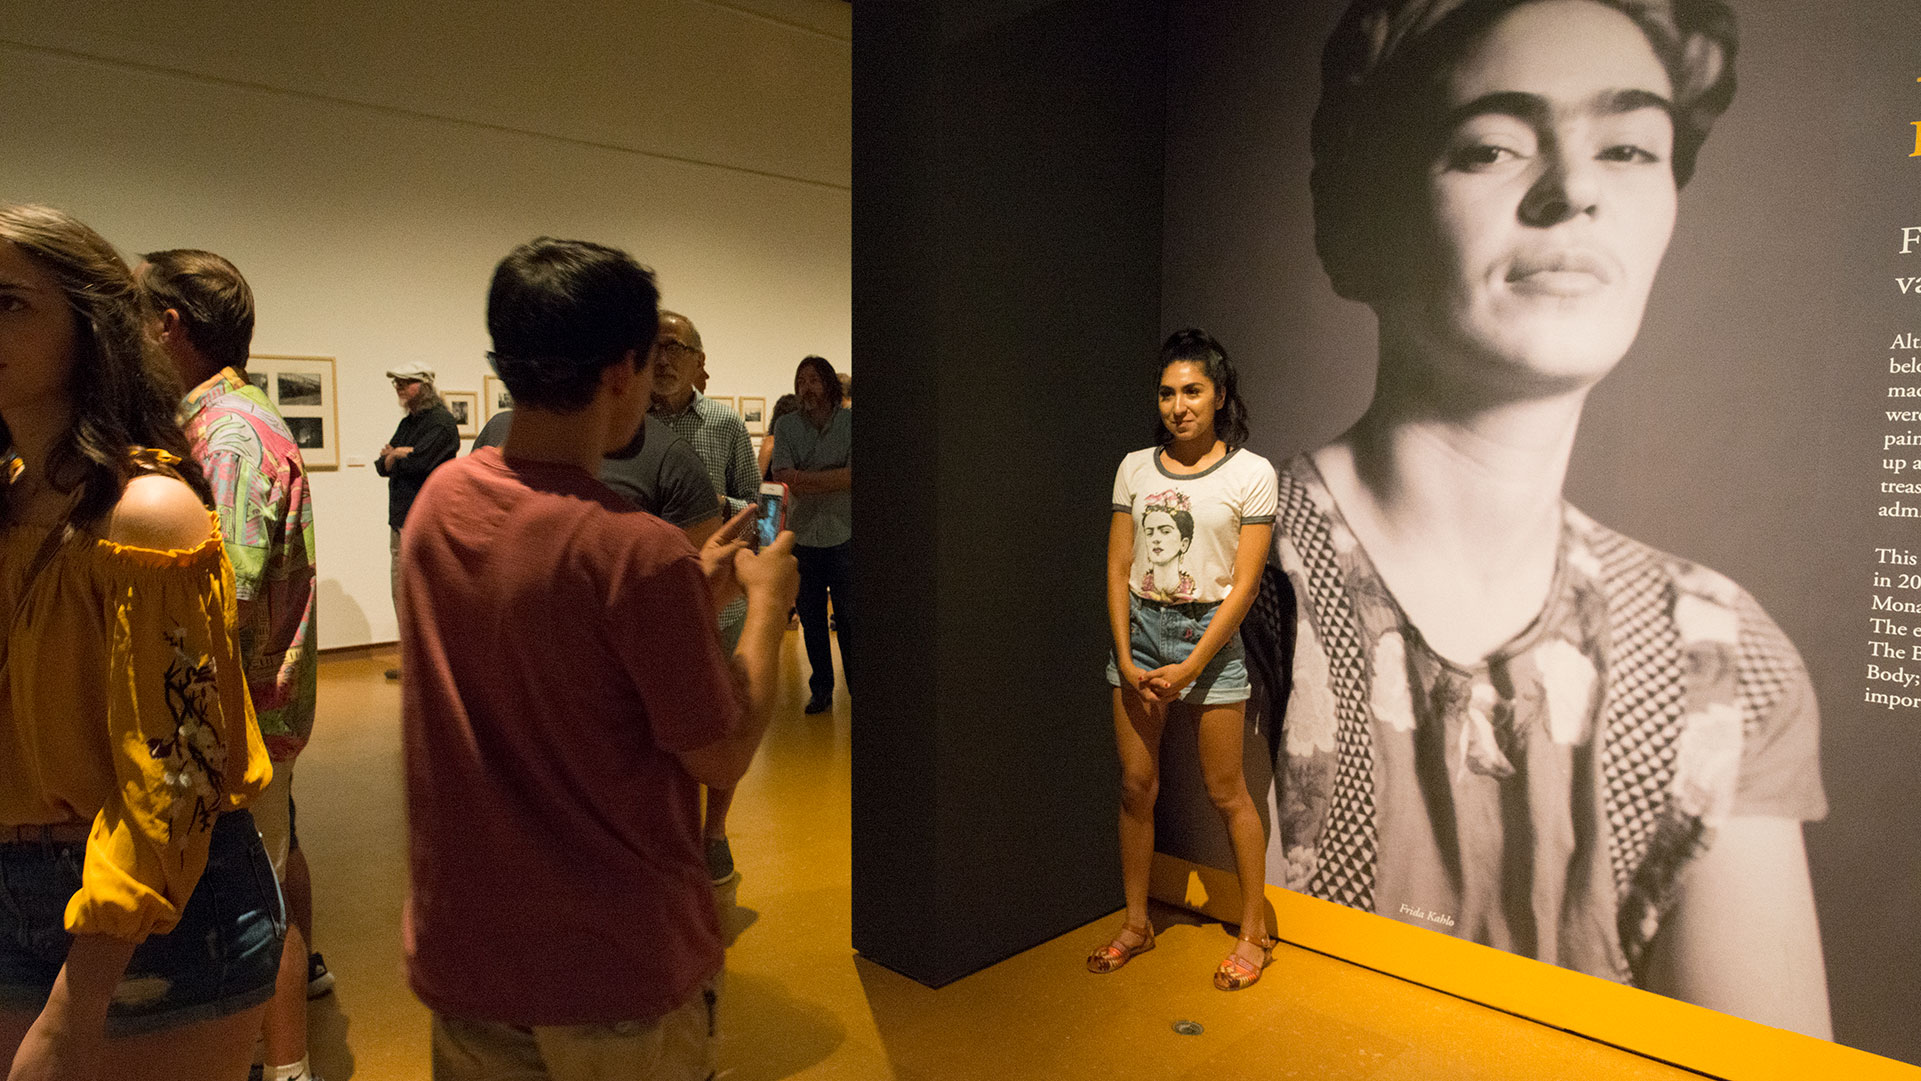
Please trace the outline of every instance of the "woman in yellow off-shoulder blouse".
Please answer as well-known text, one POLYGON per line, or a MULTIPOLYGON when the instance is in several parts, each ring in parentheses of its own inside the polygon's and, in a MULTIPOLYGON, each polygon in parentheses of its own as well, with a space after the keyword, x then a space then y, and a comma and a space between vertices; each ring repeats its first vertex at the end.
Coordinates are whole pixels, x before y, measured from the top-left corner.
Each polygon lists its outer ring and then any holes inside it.
POLYGON ((180 390, 147 335, 146 313, 127 268, 109 244, 82 223, 46 207, 0 206, 0 445, 11 449, 0 501, 0 609, 9 620, 0 648, 0 1056, 10 1060, 8 1078, 235 1079, 245 1077, 262 1007, 272 991, 284 926, 277 886, 245 805, 266 785, 271 770, 249 705, 232 625, 234 584, 202 481, 173 418, 180 390))

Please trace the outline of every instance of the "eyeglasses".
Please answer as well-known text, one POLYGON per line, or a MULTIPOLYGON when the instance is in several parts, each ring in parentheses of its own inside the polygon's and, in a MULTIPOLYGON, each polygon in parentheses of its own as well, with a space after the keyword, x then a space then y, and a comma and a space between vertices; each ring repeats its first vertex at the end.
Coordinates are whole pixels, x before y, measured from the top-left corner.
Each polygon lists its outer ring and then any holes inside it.
POLYGON ((698 353, 702 351, 696 347, 674 339, 664 339, 656 342, 655 348, 660 351, 676 350, 686 353, 698 353))

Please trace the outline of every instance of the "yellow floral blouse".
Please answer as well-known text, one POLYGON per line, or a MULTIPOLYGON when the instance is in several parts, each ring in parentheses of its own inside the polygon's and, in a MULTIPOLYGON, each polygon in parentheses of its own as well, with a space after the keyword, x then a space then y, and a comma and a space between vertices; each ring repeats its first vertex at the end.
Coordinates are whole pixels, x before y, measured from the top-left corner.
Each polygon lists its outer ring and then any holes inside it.
POLYGON ((92 819, 79 892, 68 902, 65 929, 137 941, 175 926, 207 861, 211 824, 221 812, 242 808, 265 788, 272 772, 247 693, 234 632, 234 581, 216 518, 210 513, 206 540, 190 550, 161 551, 116 544, 76 529, 30 584, 26 580, 47 532, 28 525, 0 529, 0 614, 15 613, 0 647, 0 825, 33 825, 92 819))

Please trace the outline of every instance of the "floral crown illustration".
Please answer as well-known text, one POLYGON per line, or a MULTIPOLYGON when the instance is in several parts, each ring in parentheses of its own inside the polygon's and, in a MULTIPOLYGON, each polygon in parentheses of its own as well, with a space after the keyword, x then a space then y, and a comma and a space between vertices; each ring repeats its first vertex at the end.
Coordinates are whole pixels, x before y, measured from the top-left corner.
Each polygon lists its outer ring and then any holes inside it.
POLYGON ((1191 513, 1191 503, 1188 497, 1178 490, 1171 489, 1160 493, 1151 494, 1145 497, 1142 512, 1143 514, 1159 511, 1167 513, 1180 512, 1191 513))

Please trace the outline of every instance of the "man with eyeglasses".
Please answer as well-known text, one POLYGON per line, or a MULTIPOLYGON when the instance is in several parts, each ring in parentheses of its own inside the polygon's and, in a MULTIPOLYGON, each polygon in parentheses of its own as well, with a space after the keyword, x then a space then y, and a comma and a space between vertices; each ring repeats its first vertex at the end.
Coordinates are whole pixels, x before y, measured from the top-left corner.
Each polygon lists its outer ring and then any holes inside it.
MULTIPOLYGON (((433 370, 418 362, 410 362, 386 373, 393 385, 399 403, 406 413, 389 442, 382 447, 374 467, 379 475, 390 479, 389 500, 391 587, 397 614, 400 591, 399 541, 401 527, 428 474, 456 456, 459 448, 458 424, 435 389, 433 370)), ((399 668, 391 668, 384 673, 388 679, 399 679, 399 668)))
MULTIPOLYGON (((650 358, 652 415, 689 443, 705 467, 714 488, 724 503, 721 518, 727 518, 756 501, 761 477, 749 434, 740 416, 724 404, 705 397, 699 388, 706 383, 705 356, 698 330, 686 316, 663 309, 650 358)), ((703 834, 710 877, 718 888, 735 881, 736 874, 725 828, 732 790, 708 789, 703 834)), ((731 652, 740 635, 745 612, 744 602, 738 599, 719 612, 719 627, 724 647, 731 652)))

